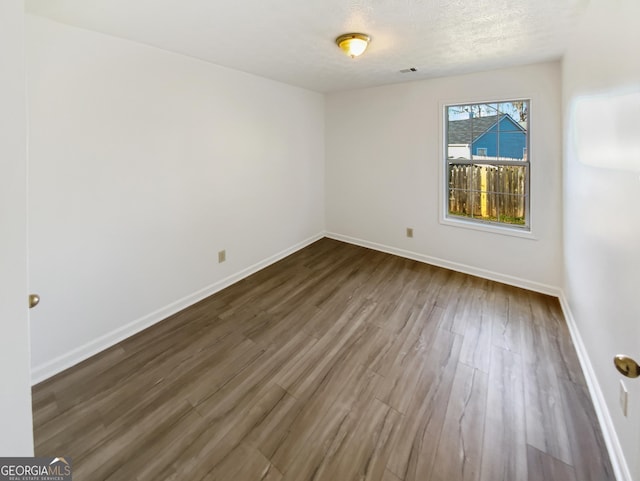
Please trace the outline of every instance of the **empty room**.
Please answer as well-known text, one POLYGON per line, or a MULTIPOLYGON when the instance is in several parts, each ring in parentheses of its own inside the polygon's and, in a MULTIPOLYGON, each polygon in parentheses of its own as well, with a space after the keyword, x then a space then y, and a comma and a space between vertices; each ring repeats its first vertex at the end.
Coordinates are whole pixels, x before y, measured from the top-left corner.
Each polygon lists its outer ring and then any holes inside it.
POLYGON ((226 2, 197 0, 4 0, 0 6, 0 119, 2 255, 1 318, 0 479, 239 481, 640 481, 640 79, 640 3, 636 0, 455 0, 291 0, 226 2))

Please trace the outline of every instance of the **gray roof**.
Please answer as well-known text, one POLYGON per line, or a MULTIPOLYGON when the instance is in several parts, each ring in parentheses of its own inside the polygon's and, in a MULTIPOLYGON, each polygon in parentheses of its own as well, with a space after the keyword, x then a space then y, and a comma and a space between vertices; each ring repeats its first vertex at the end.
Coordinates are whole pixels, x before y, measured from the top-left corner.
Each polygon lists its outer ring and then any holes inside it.
MULTIPOLYGON (((475 117, 467 119, 448 121, 448 144, 469 144, 482 135, 497 123, 500 117, 507 117, 512 118, 507 114, 498 115, 479 117, 475 117)), ((513 121, 515 125, 524 130, 517 122, 513 121)))

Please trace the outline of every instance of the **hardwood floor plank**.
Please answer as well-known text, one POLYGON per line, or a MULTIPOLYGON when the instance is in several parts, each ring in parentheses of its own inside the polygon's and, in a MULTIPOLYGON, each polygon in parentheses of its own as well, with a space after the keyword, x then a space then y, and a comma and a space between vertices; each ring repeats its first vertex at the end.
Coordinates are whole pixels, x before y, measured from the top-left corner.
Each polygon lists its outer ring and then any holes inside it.
POLYGON ((76 410, 72 413, 67 413, 54 418, 44 426, 34 425, 34 452, 45 454, 64 451, 74 453, 74 459, 80 458, 95 448, 96 445, 101 443, 104 438, 106 429, 98 412, 90 405, 85 405, 83 410, 76 410), (74 421, 70 424, 69 419, 74 421))
POLYGON ((296 331, 300 331, 309 332, 306 325, 318 310, 314 305, 301 305, 289 314, 276 315, 265 313, 266 321, 243 332, 244 335, 256 343, 263 346, 267 346, 279 343, 286 343, 296 331))
POLYGON ((195 396, 188 392, 187 398, 200 414, 209 419, 219 419, 239 410, 251 401, 251 395, 259 391, 266 385, 273 382, 271 378, 277 373, 296 352, 308 344, 308 338, 304 333, 300 333, 295 336, 285 345, 281 347, 273 347, 266 350, 250 364, 236 375, 231 378, 218 389, 211 389, 206 397, 195 396))
POLYGON ((523 354, 525 402, 527 407, 526 414, 526 423, 527 443, 567 464, 572 464, 571 450, 562 403, 559 382, 553 366, 549 361, 551 348, 550 331, 544 328, 543 319, 535 306, 532 310, 534 318, 523 326, 523 354))
POLYGON ((39 389, 34 389, 32 394, 34 408, 38 408, 43 404, 55 399, 55 393, 62 393, 71 388, 74 388, 78 382, 85 382, 101 375, 106 370, 126 357, 126 350, 119 344, 109 348, 82 362, 74 366, 72 370, 68 369, 38 384, 39 389))
POLYGON ((268 461, 264 456, 256 450, 243 445, 239 445, 219 464, 203 477, 198 479, 205 481, 223 481, 239 479, 245 479, 259 481, 278 481, 282 479, 282 474, 272 465, 268 461))
POLYGON ((480 370, 488 374, 490 365, 490 351, 492 332, 492 319, 487 308, 488 300, 487 292, 481 289, 474 289, 469 308, 466 314, 466 328, 464 332, 464 341, 461 350, 460 357, 460 361, 472 367, 480 370))
POLYGON ((329 377, 325 377, 321 384, 317 385, 315 391, 307 393, 307 401, 301 401, 305 404, 293 421, 289 430, 269 459, 283 472, 287 471, 286 466, 293 460, 300 456, 304 456, 304 447, 311 445, 315 442, 323 442, 316 433, 321 432, 335 436, 333 432, 323 431, 322 423, 328 422, 326 417, 332 415, 340 417, 342 423, 350 411, 358 411, 372 399, 376 388, 380 380, 380 376, 368 370, 366 366, 355 364, 350 370, 334 370, 329 377))
MULTIPOLYGON (((252 432, 260 426, 263 421, 286 397, 286 392, 277 385, 267 385, 254 395, 245 403, 241 403, 244 407, 225 414, 225 418, 204 418, 197 436, 184 452, 173 466, 173 478, 177 480, 182 479, 207 479, 215 476, 218 470, 224 471, 228 469, 226 459, 250 437, 252 432)), ((264 459, 265 469, 270 464, 263 455, 255 456, 259 462, 264 459)), ((246 447, 253 452, 258 453, 258 449, 246 447)))
POLYGON ((256 363, 265 356, 266 350, 256 345, 252 341, 245 339, 239 343, 231 342, 222 346, 210 357, 204 355, 204 364, 197 365, 190 369, 191 366, 186 366, 178 371, 175 377, 165 378, 166 384, 161 388, 169 390, 190 400, 192 404, 196 405, 216 391, 230 382, 237 376, 256 363), (216 369, 210 369, 213 365, 216 369))
POLYGON ((400 478, 408 481, 429 479, 438 444, 456 369, 462 340, 460 336, 438 328, 436 335, 437 339, 426 363, 428 369, 424 370, 419 385, 414 394, 407 412, 404 416, 394 442, 394 446, 386 467, 400 478))
MULTIPOLYGON (((391 446, 392 437, 401 415, 377 399, 373 399, 360 411, 352 410, 338 435, 334 439, 321 463, 316 466, 313 472, 313 479, 327 481, 338 480, 365 480, 378 481, 382 477, 391 446)), ((295 479, 287 475, 284 479, 295 479)))
POLYGON ((380 481, 402 481, 402 479, 397 476, 393 473, 390 470, 386 469, 383 474, 383 476, 380 481))
POLYGON ((551 344, 549 353, 552 359, 556 374, 560 378, 566 379, 576 384, 586 387, 586 381, 574 346, 558 300, 549 296, 545 296, 542 300, 545 308, 542 314, 546 322, 552 325, 551 332, 555 334, 550 338, 551 344))
POLYGON ((329 239, 322 239, 33 388, 35 455, 66 455, 74 458, 74 477, 94 481, 229 481, 352 481, 517 481, 550 479, 613 481, 612 470, 575 351, 557 299, 329 239))
POLYGON ((419 332, 409 334, 401 346, 397 356, 384 376, 385 379, 378 394, 378 398, 402 414, 406 413, 415 392, 418 387, 424 371, 429 368, 428 363, 432 345, 436 337, 434 333, 438 325, 438 318, 431 316, 440 314, 441 310, 434 307, 432 311, 424 317, 428 321, 418 324, 419 332))
POLYGON ((393 299, 398 292, 397 288, 403 286, 411 276, 407 266, 407 260, 399 257, 391 256, 386 256, 386 262, 380 268, 375 270, 377 274, 369 285, 368 293, 366 295, 367 298, 381 304, 393 299))
POLYGON ((470 291, 473 282, 470 277, 457 272, 455 272, 450 275, 448 283, 440 289, 436 302, 437 305, 445 310, 442 323, 440 328, 456 332, 454 326, 458 326, 460 330, 461 320, 456 321, 456 317, 462 317, 464 313, 464 309, 472 295, 470 291))
POLYGON ((526 446, 523 374, 522 362, 519 355, 502 349, 493 347, 491 351, 491 365, 490 369, 486 416, 485 421, 486 425, 483 446, 481 474, 480 479, 484 481, 504 481, 525 480, 527 476, 527 455, 526 446))
MULTIPOLYGON (((50 400, 54 400, 57 408, 56 414, 58 415, 75 407, 83 401, 91 398, 96 391, 111 386, 121 378, 121 373, 116 371, 112 366, 126 366, 128 363, 120 364, 126 356, 126 351, 118 344, 97 355, 95 360, 86 360, 73 367, 73 371, 66 370, 52 378, 41 383, 42 389, 35 390, 34 398, 36 402, 44 396, 40 392, 46 393, 50 400), (78 384, 84 386, 82 390, 77 389, 78 384)), ((52 418, 45 418, 45 423, 52 418)), ((41 413, 36 415, 42 417, 41 413)))
MULTIPOLYGON (((381 327, 383 331, 381 337, 384 341, 379 350, 373 353, 373 358, 370 358, 371 364, 371 368, 382 376, 386 377, 390 375, 390 371, 396 367, 400 358, 407 354, 402 351, 415 343, 424 334, 423 331, 427 330, 433 333, 438 327, 444 310, 432 304, 430 305, 425 305, 421 311, 412 313, 413 319, 405 324, 405 328, 398 332, 390 331, 381 327)), ((377 311, 371 316, 379 316, 381 311, 377 311)), ((426 338, 430 340, 433 336, 426 338)))
POLYGON ((300 436, 299 444, 289 445, 289 450, 285 451, 277 450, 272 460, 273 464, 283 472, 283 481, 304 481, 314 479, 316 471, 322 466, 331 446, 335 443, 336 439, 342 439, 344 435, 343 425, 347 422, 350 410, 343 406, 337 406, 323 417, 309 429, 304 429, 306 436, 300 436))
POLYGON ((188 403, 184 401, 180 403, 162 403, 141 414, 140 418, 135 423, 118 423, 118 429, 112 431, 109 437, 94 445, 94 449, 84 456, 74 457, 73 476, 79 479, 106 480, 114 473, 118 471, 119 467, 137 456, 138 452, 154 442, 161 432, 165 431, 193 410, 188 403))
POLYGON ((491 330, 491 343, 493 346, 514 352, 520 352, 520 326, 512 316, 509 316, 509 297, 504 293, 504 289, 495 288, 488 294, 485 306, 486 311, 490 317, 492 323, 491 330))
POLYGON ((596 414, 586 388, 563 379, 560 383, 563 396, 563 404, 572 448, 573 466, 575 470, 577 479, 581 481, 614 481, 615 477, 606 449, 596 414))
POLYGON ((108 481, 127 481, 131 480, 132 473, 136 473, 136 481, 151 481, 163 478, 177 458, 184 452, 191 442, 194 432, 193 427, 203 422, 202 418, 195 410, 191 409, 182 417, 162 431, 157 431, 152 441, 153 449, 138 450, 135 455, 119 465, 115 471, 108 476, 108 481))
POLYGON ((316 382, 326 376, 327 372, 334 368, 337 360, 349 355, 351 346, 366 332, 367 328, 365 321, 371 308, 371 304, 367 302, 362 305, 354 305, 352 309, 339 319, 331 330, 310 348, 308 358, 296 368, 288 371, 288 376, 283 379, 277 377, 278 382, 293 395, 299 398, 304 396, 305 391, 312 389, 316 382))
POLYGON ((285 392, 282 399, 274 407, 252 430, 244 441, 247 445, 257 448, 267 459, 272 459, 275 452, 282 443, 285 437, 289 434, 292 424, 302 409, 304 405, 288 393, 285 392))
POLYGON ((576 384, 587 387, 586 381, 579 362, 575 348, 569 335, 558 338, 551 338, 550 354, 554 369, 558 378, 567 380, 576 384))
POLYGON ((488 387, 488 374, 468 366, 462 363, 458 363, 436 456, 432 475, 430 479, 434 481, 448 481, 452 480, 467 481, 475 481, 479 479, 480 473, 483 441, 485 425, 485 417, 488 387))
POLYGON ((545 453, 531 446, 527 446, 528 481, 577 481, 573 467, 566 464, 545 453))
MULTIPOLYGON (((485 294, 484 290, 469 286, 461 292, 451 324, 451 331, 461 335, 465 335, 470 327, 477 322, 480 316, 482 300, 485 294)), ((469 285, 474 283, 470 280, 468 280, 469 285)))
MULTIPOLYGON (((38 441, 47 445, 47 440, 56 435, 67 426, 67 432, 70 438, 77 459, 94 448, 96 430, 100 431, 104 438, 111 436, 124 423, 135 423, 141 415, 154 406, 166 401, 186 398, 187 392, 192 393, 203 384, 198 384, 208 371, 203 369, 202 363, 218 362, 222 365, 232 363, 233 368, 215 372, 219 375, 225 373, 230 376, 236 369, 240 369, 242 365, 238 360, 239 355, 250 357, 250 350, 255 346, 250 342, 238 344, 239 340, 228 336, 223 346, 216 342, 211 343, 211 349, 204 351, 195 344, 193 351, 187 349, 188 356, 173 356, 174 365, 166 366, 160 362, 154 370, 144 369, 134 365, 130 366, 137 374, 105 387, 100 391, 92 390, 93 397, 83 399, 70 410, 64 411, 64 414, 37 428, 36 432, 38 441), (66 420, 68 416, 77 416, 78 421, 69 428, 66 420)), ((85 390, 84 385, 79 385, 76 389, 85 390)), ((64 394, 71 395, 73 390, 64 394)))

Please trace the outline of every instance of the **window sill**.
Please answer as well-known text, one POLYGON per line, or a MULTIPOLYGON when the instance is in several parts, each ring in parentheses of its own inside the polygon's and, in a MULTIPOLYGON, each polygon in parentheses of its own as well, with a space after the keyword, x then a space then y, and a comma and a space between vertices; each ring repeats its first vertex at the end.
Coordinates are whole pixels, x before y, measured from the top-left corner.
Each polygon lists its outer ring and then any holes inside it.
POLYGON ((530 228, 509 227, 497 225, 489 223, 483 223, 475 221, 470 221, 463 219, 459 219, 447 217, 440 218, 440 224, 456 227, 492 233, 502 235, 529 239, 532 240, 539 240, 532 232, 530 228))

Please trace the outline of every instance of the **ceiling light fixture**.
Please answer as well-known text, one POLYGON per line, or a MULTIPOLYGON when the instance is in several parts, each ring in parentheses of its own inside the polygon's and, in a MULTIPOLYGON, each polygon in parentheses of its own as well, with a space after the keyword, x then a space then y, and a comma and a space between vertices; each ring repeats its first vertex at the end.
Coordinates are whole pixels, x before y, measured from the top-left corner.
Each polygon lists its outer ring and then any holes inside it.
POLYGON ((360 33, 347 33, 349 34, 344 34, 336 38, 336 44, 348 55, 353 58, 362 55, 368 46, 370 40, 370 36, 360 33))

